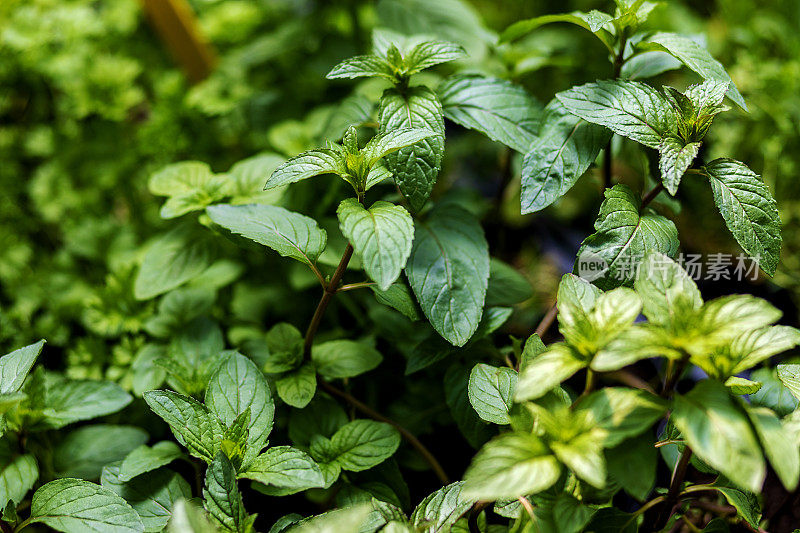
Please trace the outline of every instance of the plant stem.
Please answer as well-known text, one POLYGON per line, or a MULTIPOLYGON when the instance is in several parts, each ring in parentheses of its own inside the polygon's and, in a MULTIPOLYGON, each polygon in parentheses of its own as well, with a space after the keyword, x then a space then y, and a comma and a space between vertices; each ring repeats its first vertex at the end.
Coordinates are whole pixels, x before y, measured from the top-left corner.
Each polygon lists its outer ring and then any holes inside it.
POLYGON ((13 532, 16 533, 21 531, 31 523, 32 518, 28 518, 13 529, 13 532))
POLYGON ((344 292, 361 288, 365 288, 376 284, 375 282, 367 281, 362 282, 343 285, 339 288, 337 292, 344 292))
POLYGON ((640 389, 655 394, 656 392, 651 385, 636 375, 629 371, 623 369, 618 371, 605 372, 603 376, 634 388, 640 389))
POLYGON ((417 437, 398 423, 379 413, 368 406, 350 394, 339 389, 327 382, 320 380, 318 382, 319 387, 329 393, 343 399, 355 408, 371 418, 391 425, 396 428, 407 441, 431 467, 435 474, 443 484, 449 484, 450 480, 438 461, 432 453, 421 443, 417 437))
POLYGON ((692 455, 692 449, 686 445, 676 465, 668 492, 665 499, 663 507, 656 521, 656 530, 663 528, 672 514, 673 508, 678 501, 681 493, 680 489, 686 474, 692 455))
POLYGON ((314 337, 332 297, 335 294, 348 265, 353 253, 353 246, 348 242, 339 264, 330 281, 325 287, 322 295, 305 335, 304 348, 304 358, 309 358, 314 337))
POLYGON ((542 319, 535 331, 535 332, 540 338, 547 332, 554 322, 556 318, 558 310, 557 308, 557 304, 553 304, 551 307, 542 319))
POLYGON ((643 197, 640 208, 646 207, 658 194, 664 190, 664 187, 662 183, 659 183, 643 197))

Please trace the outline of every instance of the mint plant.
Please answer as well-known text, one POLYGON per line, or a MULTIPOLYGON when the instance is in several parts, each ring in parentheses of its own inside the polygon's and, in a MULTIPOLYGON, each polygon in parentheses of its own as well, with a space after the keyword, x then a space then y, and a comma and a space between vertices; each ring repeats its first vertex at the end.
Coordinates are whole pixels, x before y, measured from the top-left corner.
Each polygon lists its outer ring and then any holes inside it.
MULTIPOLYGON (((199 148, 162 159, 146 150, 147 195, 128 184, 103 239, 70 238, 73 251, 48 260, 74 275, 88 258, 104 257, 97 282, 53 274, 53 303, 15 301, 15 315, 0 308, 0 325, 30 323, 10 338, 26 338, 50 319, 54 339, 35 368, 44 340, 0 357, 0 530, 9 531, 232 533, 257 532, 564 532, 784 531, 797 490, 800 476, 800 365, 790 355, 800 344, 800 331, 767 281, 781 265, 781 217, 769 185, 720 140, 719 127, 743 118, 753 95, 744 83, 741 91, 698 36, 669 31, 658 2, 615 0, 613 10, 552 14, 516 21, 499 35, 484 27, 477 12, 460 1, 383 0, 375 6, 355 2, 310 8, 308 20, 293 8, 219 2, 201 26, 229 45, 215 73, 172 110, 148 109, 167 146, 172 132, 190 133, 199 148), (699 247, 691 225, 709 210, 719 219, 760 285, 701 284, 685 256, 699 247), (585 66, 560 75, 561 61, 547 34, 559 23, 568 42, 582 30, 608 62, 600 80, 585 66), (570 224, 568 267, 548 265, 547 241, 532 238, 570 224), (250 72, 256 64, 282 60, 292 64, 266 68, 291 80, 250 72), (79 308, 83 330, 54 324, 79 308), (326 39, 331 21, 353 39, 326 39), (318 54, 295 62, 295 45, 318 54), (198 110, 214 127, 209 130, 188 109, 198 110), (557 75, 529 75, 544 64, 557 75), (276 29, 261 22, 287 17, 276 29)), ((132 91, 96 108, 106 120, 119 120, 151 91, 132 91)), ((731 251, 719 239, 704 244, 714 254, 731 251)), ((0 30, 0 42, 16 50, 22 43, 0 30)), ((170 95, 174 76, 156 85, 170 95)), ((88 98, 76 121, 95 109, 88 98)), ((24 10, 14 7, 14 21, 25 21, 24 10)))

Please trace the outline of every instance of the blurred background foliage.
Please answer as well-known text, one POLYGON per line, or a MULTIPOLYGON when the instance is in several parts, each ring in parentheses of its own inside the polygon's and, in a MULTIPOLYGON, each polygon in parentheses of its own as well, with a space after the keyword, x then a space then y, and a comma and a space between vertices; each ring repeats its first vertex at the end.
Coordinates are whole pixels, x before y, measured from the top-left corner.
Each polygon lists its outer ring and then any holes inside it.
MULTIPOLYGON (((450 69, 481 71, 521 83, 544 104, 560 89, 611 75, 603 50, 592 35, 568 25, 549 25, 512 44, 497 45, 497 33, 520 18, 572 10, 609 9, 608 0, 190 0, 198 29, 219 57, 209 77, 191 84, 136 0, 3 0, 0 9, 0 352, 46 337, 50 344, 44 364, 75 377, 109 378, 138 393, 154 381, 151 360, 164 350, 220 349, 230 344, 257 358, 258 341, 271 325, 284 320, 303 328, 313 310, 318 289, 311 274, 252 248, 248 253, 217 238, 207 246, 208 230, 159 218, 160 201, 146 190, 149 176, 168 163, 198 159, 244 183, 241 201, 253 201, 270 171, 287 157, 341 136, 348 123, 370 124, 383 82, 325 81, 325 72, 342 59, 368 50, 375 27, 408 34, 422 33, 461 43, 471 55, 463 62, 423 76, 432 85, 450 69), (205 270, 179 287, 154 295, 135 295, 135 279, 148 248, 165 235, 184 246, 202 244, 205 270)), ((751 287, 716 282, 710 292, 754 292, 774 300, 795 322, 800 278, 800 3, 781 0, 670 1, 661 3, 646 23, 655 29, 696 33, 728 70, 750 106, 749 114, 735 109, 718 117, 701 158, 732 155, 762 174, 778 200, 784 226, 783 260, 774 280, 760 279, 751 287)), ((552 302, 560 274, 571 269, 576 250, 589 231, 601 200, 599 175, 592 169, 564 199, 536 215, 519 215, 519 157, 479 135, 448 125, 445 161, 437 189, 483 215, 492 253, 515 267, 531 284, 520 289, 527 297, 501 332, 526 337, 552 302)), ((352 327, 389 341, 407 359, 428 333, 355 290, 338 299, 327 333, 334 336, 352 327), (368 323, 358 309, 367 309, 368 323)), ((674 211, 685 252, 739 252, 702 186, 687 177, 681 191, 683 212, 674 211)), ((384 363, 398 366, 397 393, 385 410, 409 429, 423 434, 458 411, 450 398, 431 399, 425 380, 441 380, 441 372, 401 383, 403 361, 384 363)), ((328 219, 330 248, 322 260, 335 263, 344 245, 334 219, 339 179, 300 183, 282 198, 260 198, 328 219)), ((624 151, 615 162, 614 176, 639 190, 652 162, 624 151)), ((653 81, 683 88, 698 80, 685 70, 672 70, 653 81)), ((469 367, 450 366, 445 379, 458 382, 469 367)), ((469 442, 477 446, 487 436, 474 427, 469 442)))

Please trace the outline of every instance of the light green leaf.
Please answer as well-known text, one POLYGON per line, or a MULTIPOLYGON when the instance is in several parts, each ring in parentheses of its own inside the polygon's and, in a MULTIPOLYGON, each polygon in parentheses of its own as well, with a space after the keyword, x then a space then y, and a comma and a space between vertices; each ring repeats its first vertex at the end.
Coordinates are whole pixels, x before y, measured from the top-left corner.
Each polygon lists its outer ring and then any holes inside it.
POLYGON ((731 159, 715 159, 700 170, 709 178, 715 202, 728 228, 744 251, 750 255, 770 275, 774 275, 779 261, 781 244, 781 224, 776 202, 761 178, 742 163, 731 159))
POLYGON ((275 188, 267 191, 263 190, 264 176, 269 176, 285 161, 284 157, 272 152, 264 152, 240 161, 233 165, 227 173, 228 179, 226 183, 226 189, 231 197, 230 203, 236 205, 253 203, 274 205, 279 202, 286 189, 275 188))
POLYGON ((170 533, 218 533, 219 529, 215 525, 211 523, 207 514, 200 506, 187 499, 182 499, 175 502, 172 511, 172 517, 168 524, 167 531, 170 533))
POLYGON ((376 135, 366 144, 362 150, 367 166, 371 168, 381 159, 388 155, 426 139, 439 137, 443 134, 428 129, 408 127, 404 128, 395 129, 376 135))
POLYGON ((535 140, 539 127, 542 110, 542 106, 521 87, 508 81, 497 78, 474 75, 457 75, 446 80, 438 89, 445 116, 460 125, 481 132, 493 140, 500 142, 522 153, 527 153, 535 140))
POLYGON ((406 274, 423 311, 436 331, 454 346, 463 346, 477 329, 483 310, 489 274, 489 261, 488 246, 479 223, 470 213, 454 205, 445 205, 434 210, 426 221, 417 221, 412 251, 406 266, 406 274))
POLYGON ((337 212, 342 233, 351 243, 355 251, 360 257, 365 271, 378 285, 381 290, 387 290, 398 278, 410 254, 414 233, 414 226, 410 215, 404 208, 384 201, 377 201, 367 210, 355 198, 347 198, 340 203, 337 212))
POLYGON ((57 377, 48 380, 43 420, 36 425, 56 429, 77 421, 86 420, 113 413, 120 410, 132 401, 132 397, 123 389, 115 383, 105 381, 85 380, 70 380, 57 377))
POLYGON ((385 166, 392 174, 396 183, 413 210, 418 211, 422 209, 432 190, 440 169, 444 150, 444 137, 445 133, 442 106, 434 92, 423 86, 408 88, 404 93, 394 89, 386 90, 381 99, 378 118, 381 133, 399 128, 422 128, 438 133, 438 136, 428 138, 389 155, 384 160, 385 166))
POLYGON ((406 73, 412 74, 439 64, 461 59, 466 58, 466 52, 463 47, 455 43, 444 41, 425 41, 415 46, 404 58, 406 65, 406 73))
POLYGON ((589 122, 607 127, 614 132, 651 148, 658 149, 664 137, 675 132, 675 112, 661 93, 645 83, 629 81, 599 81, 579 86, 559 93, 555 96, 569 112, 589 122))
MULTIPOLYGON (((744 294, 724 296, 710 301, 704 305, 696 319, 696 330, 706 333, 706 337, 697 339, 697 348, 690 344, 686 347, 695 355, 703 355, 702 350, 706 348, 706 342, 731 341, 738 337, 742 338, 740 348, 732 347, 743 352, 744 357, 749 347, 757 350, 759 334, 754 334, 749 341, 746 331, 764 328, 781 318, 782 312, 765 300, 744 294)), ((787 348, 793 336, 790 330, 776 330, 776 339, 780 336, 786 337, 782 342, 787 341, 787 348)), ((758 351, 753 356, 754 360, 758 358, 758 351)))
POLYGON ((604 488, 606 483, 606 467, 603 452, 603 437, 596 431, 587 431, 567 441, 556 441, 550 443, 550 447, 557 458, 580 478, 597 488, 604 488))
POLYGON ((705 79, 711 79, 730 83, 727 95, 742 109, 748 110, 744 100, 721 63, 714 59, 706 49, 688 36, 664 32, 659 32, 649 37, 638 45, 640 47, 664 51, 670 54, 680 61, 690 69, 705 79))
POLYGON ((763 384, 759 391, 749 397, 751 404, 755 406, 761 406, 770 408, 780 416, 785 417, 795 412, 800 404, 800 402, 778 377, 776 369, 765 367, 761 367, 752 372, 750 378, 763 384))
POLYGON ((96 484, 77 479, 63 478, 48 483, 39 488, 34 495, 31 504, 31 522, 40 522, 59 531, 70 533, 83 533, 90 531, 101 533, 141 533, 145 530, 142 521, 134 509, 123 499, 113 492, 96 484))
POLYGON ((343 469, 354 472, 359 472, 376 466, 394 454, 400 444, 400 435, 395 428, 388 424, 369 420, 359 419, 348 423, 339 429, 330 439, 334 463, 343 469))
POLYGON ((287 530, 287 533, 358 533, 372 510, 372 505, 365 503, 330 511, 303 521, 287 530))
POLYGON ((259 455, 246 471, 239 474, 239 478, 250 479, 264 484, 269 493, 277 496, 290 494, 325 485, 325 480, 319 467, 309 455, 295 448, 288 446, 275 446, 267 449, 263 454, 259 455))
POLYGON ((140 428, 133 426, 98 424, 81 427, 66 434, 63 439, 55 445, 52 454, 52 466, 59 477, 71 477, 87 479, 95 479, 99 478, 104 465, 120 460, 148 439, 148 434, 140 428))
POLYGON ((612 16, 594 10, 588 13, 576 11, 570 13, 546 15, 518 21, 507 28, 500 36, 500 41, 505 42, 515 40, 546 24, 561 22, 570 23, 581 27, 594 33, 612 54, 614 54, 614 37, 606 30, 601 27, 612 20, 612 16))
POLYGON ((513 498, 537 493, 547 489, 557 481, 561 472, 561 467, 556 459, 539 438, 531 434, 516 432, 499 435, 484 446, 473 459, 464 476, 465 482, 463 493, 467 497, 483 500, 492 500, 504 498, 513 498))
POLYGON ((380 77, 391 81, 395 80, 394 68, 383 58, 372 54, 352 57, 345 60, 336 65, 326 76, 327 79, 352 79, 362 77, 380 77))
POLYGON ((20 390, 37 357, 39 356, 46 341, 43 339, 38 342, 16 350, 0 357, 0 394, 8 394, 16 392, 20 390))
POLYGON ((669 136, 664 139, 659 147, 659 168, 661 172, 663 184, 669 193, 673 195, 677 192, 678 186, 683 175, 693 162, 699 151, 701 143, 697 142, 686 143, 682 140, 676 137, 669 136))
POLYGON ((223 429, 218 419, 207 407, 192 398, 169 391, 149 391, 144 394, 145 400, 154 413, 166 421, 178 441, 188 449, 189 453, 210 463, 213 459, 223 435, 223 429))
POLYGON ((411 514, 410 521, 417 531, 436 532, 448 531, 463 514, 473 506, 475 499, 466 496, 463 491, 464 481, 458 481, 441 488, 424 498, 411 514))
POLYGON ((193 226, 186 224, 178 226, 155 239, 148 248, 134 283, 134 296, 140 300, 147 300, 178 287, 202 274, 212 265, 214 246, 209 241, 205 233, 199 233, 193 226))
POLYGON ((234 206, 228 205, 216 205, 208 208, 207 212, 213 221, 234 233, 245 237, 273 249, 282 256, 289 257, 310 265, 314 263, 325 248, 328 236, 313 219, 277 206, 257 205, 234 206))
POLYGON ((792 434, 783 427, 780 420, 771 409, 760 407, 753 407, 746 403, 742 402, 764 450, 766 456, 786 489, 791 492, 796 488, 800 477, 800 450, 792 434))
POLYGON ((222 364, 210 380, 205 395, 205 404, 225 426, 230 426, 241 413, 249 410, 247 446, 252 448, 252 453, 258 453, 266 444, 272 428, 275 409, 269 386, 262 373, 250 359, 234 351, 222 364))
POLYGON ((9 443, 3 440, 0 444, 0 505, 4 509, 9 502, 13 502, 15 506, 21 502, 39 478, 39 471, 36 458, 30 454, 23 454, 19 455, 12 452, 9 443))
POLYGON ((206 163, 195 161, 185 161, 166 166, 151 176, 148 185, 150 192, 156 195, 169 197, 160 211, 160 216, 165 219, 175 218, 190 212, 200 210, 226 196, 225 175, 215 175, 206 163))
POLYGON ((275 382, 277 392, 279 397, 290 406, 298 408, 302 408, 306 406, 314 396, 316 389, 316 373, 313 363, 307 362, 295 370, 282 374, 275 382))
POLYGON ((654 357, 665 357, 679 360, 683 353, 672 345, 673 340, 667 332, 660 327, 645 323, 636 325, 626 330, 598 351, 591 361, 591 368, 596 371, 605 372, 617 370, 643 359, 654 357))
POLYGON ((725 386, 729 388, 732 394, 739 395, 747 395, 756 393, 762 388, 762 383, 735 376, 730 376, 725 382, 725 386))
POLYGON ((134 449, 124 458, 119 467, 119 479, 123 482, 127 482, 144 473, 149 472, 167 464, 181 457, 182 453, 179 447, 174 443, 170 441, 161 441, 152 446, 142 445, 134 449))
POLYGON ((601 274, 592 280, 600 288, 607 289, 622 285, 631 285, 634 279, 636 263, 649 251, 657 251, 672 257, 677 251, 679 242, 676 228, 672 221, 649 210, 640 215, 640 200, 628 186, 619 184, 605 191, 605 197, 594 225, 596 232, 585 239, 578 253, 576 270, 580 270, 580 261, 588 259, 602 261, 605 267, 601 274))
POLYGON ((468 394, 469 400, 475 410, 483 420, 502 425, 510 423, 509 412, 512 406, 514 390, 517 380, 517 373, 512 369, 504 367, 495 367, 485 364, 478 364, 473 367, 469 377, 468 394))
POLYGON ((313 346, 311 357, 318 374, 323 377, 331 379, 354 377, 376 368, 382 360, 381 354, 373 347, 365 343, 347 340, 335 340, 326 342, 313 346))
POLYGON ((779 364, 776 368, 778 378, 782 383, 791 393, 796 398, 800 401, 800 364, 779 364))
POLYGON ((689 320, 703 304, 702 297, 695 283, 681 266, 668 256, 658 252, 648 252, 639 268, 634 288, 641 297, 643 307, 642 311, 650 323, 658 325, 672 325, 683 324, 688 315, 689 320))
POLYGON ((609 141, 610 135, 606 129, 579 118, 569 113, 558 100, 554 99, 545 108, 541 127, 524 158, 521 171, 521 214, 536 212, 550 205, 568 192, 596 159, 600 151, 609 141))
POLYGON ((514 401, 519 402, 539 398, 573 375, 579 370, 587 366, 587 361, 580 359, 573 349, 563 343, 557 343, 548 347, 548 349, 531 360, 520 373, 514 396, 514 401))
POLYGON ((323 149, 304 152, 290 159, 276 168, 267 180, 263 190, 268 190, 298 182, 316 176, 326 174, 336 174, 343 177, 348 174, 342 155, 330 149, 323 149))
POLYGON ((159 532, 163 530, 172 516, 172 509, 178 500, 191 498, 192 494, 189 484, 178 474, 166 469, 160 469, 148 472, 132 480, 125 481, 121 479, 119 462, 105 466, 102 471, 101 485, 117 494, 130 504, 142 520, 145 532, 159 532))
POLYGON ((752 491, 759 492, 767 472, 761 448, 745 414, 735 403, 724 385, 714 380, 703 380, 686 395, 677 396, 672 414, 672 420, 696 455, 706 463, 722 473, 738 485, 752 491))
POLYGON ((604 446, 609 447, 614 447, 627 438, 634 437, 649 429, 654 423, 662 417, 667 407, 661 399, 654 395, 642 390, 615 387, 606 387, 589 395, 578 404, 577 409, 588 412, 597 425, 608 432, 604 446))
POLYGON ((239 533, 248 533, 251 529, 254 516, 248 517, 243 504, 242 497, 237 487, 235 469, 226 455, 219 451, 210 463, 206 472, 205 485, 203 490, 204 506, 213 519, 227 531, 239 533))

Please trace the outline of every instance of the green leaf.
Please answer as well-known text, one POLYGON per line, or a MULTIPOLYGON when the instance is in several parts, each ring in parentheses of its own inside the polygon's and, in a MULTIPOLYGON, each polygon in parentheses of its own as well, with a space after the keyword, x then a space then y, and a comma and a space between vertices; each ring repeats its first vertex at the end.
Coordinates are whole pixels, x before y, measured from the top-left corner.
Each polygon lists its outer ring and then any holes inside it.
POLYGON ((684 174, 694 161, 699 151, 701 143, 697 142, 686 143, 679 138, 670 136, 665 138, 659 148, 659 168, 661 172, 663 184, 669 193, 673 195, 677 192, 678 186, 684 174))
POLYGON ((252 523, 256 517, 249 517, 244 507, 241 495, 237 487, 235 470, 227 456, 223 452, 218 452, 210 463, 206 472, 205 485, 203 490, 204 506, 213 519, 227 531, 241 533, 246 533, 252 530, 252 523))
POLYGON ((362 342, 346 340, 336 340, 326 342, 313 346, 311 357, 318 374, 325 378, 332 379, 353 377, 369 371, 377 367, 382 362, 382 356, 375 348, 362 342))
POLYGON ((307 362, 295 370, 282 374, 275 382, 277 392, 279 397, 290 406, 298 408, 302 408, 306 406, 314 396, 316 389, 316 373, 313 363, 307 362))
POLYGON ((470 371, 467 367, 457 364, 452 364, 444 374, 444 386, 445 400, 458 429, 470 446, 476 449, 480 448, 494 433, 492 427, 484 422, 477 414, 469 401, 468 390, 470 371))
POLYGON ((16 507, 33 487, 39 477, 39 471, 36 458, 30 454, 16 454, 12 452, 10 443, 0 440, 0 505, 4 509, 9 502, 13 502, 16 507))
POLYGON ((495 367, 485 364, 479 364, 474 366, 469 376, 468 394, 470 403, 481 418, 486 421, 502 425, 510 423, 509 412, 512 406, 512 400, 517 380, 517 373, 512 369, 504 367, 495 367))
POLYGON ((486 307, 505 306, 511 306, 525 301, 533 296, 533 290, 530 281, 516 269, 500 260, 495 258, 490 258, 490 275, 487 290, 485 303, 486 307))
POLYGON ((147 300, 178 287, 202 274, 212 265, 214 247, 209 241, 205 234, 199 234, 193 226, 186 224, 178 226, 155 239, 148 248, 134 283, 134 296, 140 300, 147 300))
POLYGON ((284 257, 289 257, 310 265, 314 263, 325 248, 327 235, 312 218, 276 206, 256 205, 233 206, 229 205, 216 205, 208 208, 207 213, 214 222, 234 233, 255 241, 274 250, 284 257))
POLYGON ((415 230, 415 238, 406 268, 406 272, 411 286, 425 314, 436 331, 454 346, 463 346, 477 329, 482 313, 488 282, 490 264, 487 243, 479 223, 470 213, 454 205, 444 205, 434 210, 426 221, 418 221, 415 230))
POLYGON ((54 447, 52 455, 52 466, 59 477, 71 477, 87 479, 95 479, 99 478, 104 465, 120 460, 148 439, 148 434, 140 428, 133 426, 98 424, 81 427, 66 434, 62 440, 54 447))
POLYGON ((624 440, 614 447, 605 451, 605 457, 610 479, 623 487, 627 493, 640 501, 645 501, 655 485, 658 459, 657 449, 653 445, 652 436, 646 433, 640 436, 624 440))
POLYGON ((77 479, 63 478, 48 483, 39 488, 34 495, 31 504, 31 522, 40 522, 59 531, 70 533, 83 533, 90 531, 101 533, 141 533, 145 530, 142 521, 134 509, 123 499, 113 492, 96 484, 77 479))
POLYGON ((677 251, 679 242, 676 228, 672 221, 649 210, 640 215, 641 200, 627 186, 619 184, 605 190, 605 197, 594 225, 595 233, 585 239, 578 253, 576 270, 581 271, 581 261, 601 261, 604 268, 599 276, 591 280, 600 288, 607 289, 622 285, 631 285, 634 279, 636 263, 649 251, 657 251, 672 257, 677 251))
POLYGON ((227 173, 228 179, 226 186, 228 193, 231 197, 230 204, 248 204, 253 203, 274 205, 279 202, 284 193, 284 189, 278 188, 263 192, 264 177, 272 174, 285 160, 283 156, 270 152, 264 152, 240 161, 233 165, 227 173))
POLYGON ((725 475, 739 486, 756 492, 760 490, 766 474, 766 469, 761 448, 746 415, 735 403, 724 385, 713 380, 703 380, 686 395, 677 396, 672 414, 672 420, 696 455, 706 463, 725 475))
POLYGON ((608 432, 604 446, 609 447, 614 447, 627 438, 634 437, 651 428, 654 423, 662 417, 667 407, 661 399, 654 395, 643 390, 614 387, 606 387, 581 400, 576 409, 582 411, 588 411, 597 425, 608 432))
POLYGON ((721 63, 714 59, 706 49, 689 37, 673 33, 659 32, 649 37, 638 45, 639 47, 667 52, 705 79, 711 79, 730 83, 727 95, 742 109, 747 110, 746 104, 721 63))
POLYGON ((43 420, 37 424, 44 427, 56 429, 74 422, 95 418, 119 411, 132 401, 132 397, 123 389, 115 383, 105 381, 85 380, 69 380, 62 378, 48 379, 45 406, 43 413, 43 420))
POLYGON ((144 394, 144 399, 153 411, 169 425, 178 442, 185 446, 189 453, 210 463, 213 459, 218 449, 219 444, 223 437, 223 429, 218 419, 207 407, 192 398, 169 391, 149 391, 144 394))
POLYGON ((339 152, 329 149, 307 151, 290 159, 276 168, 264 185, 264 191, 284 186, 323 174, 334 174, 345 177, 348 173, 343 157, 339 152))
POLYGON ((200 210, 226 196, 226 181, 224 175, 217 175, 212 172, 208 164, 197 161, 185 161, 166 166, 151 176, 148 185, 150 192, 156 195, 168 197, 160 212, 161 218, 169 219, 178 217, 190 212, 200 210))
POLYGON ((535 140, 539 127, 542 110, 542 106, 521 87, 503 79, 473 75, 457 75, 447 79, 438 89, 445 116, 463 127, 476 130, 486 135, 491 139, 502 143, 522 153, 527 153, 535 140))
POLYGON ((172 509, 178 500, 191 498, 192 494, 189 484, 178 474, 166 469, 160 469, 148 472, 138 477, 134 480, 123 481, 120 476, 120 463, 106 465, 102 470, 101 485, 117 494, 130 504, 142 520, 145 532, 159 532, 163 530, 172 516, 172 509))
POLYGON ((315 398, 307 409, 292 409, 289 419, 288 433, 292 442, 302 448, 307 449, 314 435, 321 435, 327 438, 331 436, 341 427, 349 421, 347 414, 337 402, 328 396, 320 395, 315 398))
POLYGON ((725 486, 728 480, 718 480, 714 483, 713 487, 722 494, 729 503, 736 508, 738 515, 742 517, 751 527, 757 530, 761 520, 761 512, 758 497, 754 493, 743 491, 733 487, 725 486))
POLYGON ((523 160, 521 172, 521 198, 522 214, 539 211, 550 205, 568 192, 596 159, 600 151, 610 141, 610 134, 603 128, 570 114, 558 100, 554 99, 545 108, 541 126, 523 160))
POLYGON ((407 285, 403 282, 393 283, 386 291, 380 290, 377 286, 371 285, 370 287, 379 303, 386 305, 398 311, 411 320, 414 321, 420 320, 422 316, 417 303, 407 285))
POLYGON ((368 141, 361 152, 365 159, 367 165, 370 169, 380 160, 388 155, 426 139, 441 137, 443 134, 424 128, 415 128, 409 127, 390 130, 384 133, 380 133, 368 141))
POLYGON ((0 357, 0 394, 10 394, 19 391, 22 386, 36 359, 39 356, 46 341, 43 339, 38 342, 16 350, 0 357))
POLYGON ((573 375, 579 370, 586 367, 588 363, 579 357, 573 349, 563 342, 549 346, 547 350, 532 359, 521 371, 513 399, 518 402, 539 398, 573 375))
POLYGON ((434 92, 423 86, 409 88, 404 93, 392 88, 385 91, 381 99, 378 118, 381 133, 400 128, 422 128, 438 133, 438 136, 427 138, 387 156, 384 161, 386 168, 391 172, 400 191, 415 211, 421 210, 430 195, 441 167, 444 150, 444 137, 445 133, 442 106, 434 92))
POLYGON ((395 81, 395 71, 391 64, 383 58, 373 54, 352 57, 345 60, 336 65, 326 76, 327 79, 352 79, 362 77, 380 77, 391 81, 395 81))
POLYGON ((424 498, 411 514, 410 521, 417 530, 436 532, 448 531, 463 514, 473 506, 475 499, 466 496, 463 491, 464 481, 458 481, 441 488, 424 498))
POLYGON ((561 473, 561 467, 556 459, 539 438, 531 434, 514 432, 499 435, 486 444, 473 459, 464 476, 465 482, 463 493, 468 497, 483 500, 492 500, 504 498, 513 498, 537 493, 547 489, 557 481, 561 473))
POLYGON ((555 96, 569 112, 589 122, 607 127, 615 133, 657 150, 661 145, 662 139, 667 135, 675 132, 675 112, 661 93, 644 82, 620 81, 600 81, 583 85, 559 93, 555 96))
POLYGON ((325 480, 319 467, 309 455, 295 448, 288 446, 276 446, 268 448, 263 454, 258 456, 245 472, 240 473, 238 477, 253 480, 267 485, 268 493, 278 496, 291 494, 312 488, 325 486, 325 480))
POLYGON ((205 404, 225 426, 230 426, 239 415, 249 410, 247 446, 252 448, 252 453, 258 453, 266 444, 272 428, 275 408, 268 383, 261 372, 251 360, 235 351, 225 361, 211 378, 205 393, 205 404))
POLYGON ((800 402, 778 377, 775 369, 763 367, 752 372, 751 377, 754 380, 762 383, 762 387, 754 394, 750 396, 751 404, 755 406, 761 406, 770 408, 780 416, 786 416, 791 414, 800 406, 800 402))
POLYGON ((345 470, 359 472, 376 466, 393 455, 400 443, 400 435, 395 428, 388 424, 369 420, 359 419, 348 423, 336 431, 330 440, 331 446, 332 462, 345 470))
POLYGON ((796 442, 791 433, 782 426, 781 421, 772 410, 761 407, 754 407, 742 401, 743 406, 749 417, 764 450, 766 456, 786 489, 791 492, 797 487, 800 476, 800 451, 796 442))
POLYGON ((355 198, 347 198, 340 203, 337 212, 342 233, 350 242, 362 261, 363 266, 368 276, 376 282, 381 290, 387 290, 398 278, 410 254, 414 233, 414 226, 410 215, 404 208, 384 201, 377 201, 367 210, 355 198))
POLYGON ((439 64, 461 59, 466 58, 466 52, 463 47, 455 43, 444 41, 425 41, 415 46, 404 58, 406 65, 406 73, 412 74, 439 64))
POLYGON ((515 40, 546 24, 564 22, 577 25, 595 34, 611 53, 614 54, 614 38, 607 30, 603 29, 603 25, 611 21, 612 17, 596 10, 587 13, 576 11, 570 13, 546 15, 518 21, 507 28, 500 36, 500 43, 515 40))
POLYGON ((170 441, 162 441, 155 444, 151 447, 143 444, 130 452, 121 463, 119 467, 119 479, 123 482, 127 482, 144 473, 149 472, 170 463, 183 455, 179 447, 174 443, 170 441))
POLYGON ((728 228, 744 251, 750 255, 770 275, 774 275, 779 261, 781 244, 781 223, 776 203, 769 190, 760 177, 741 162, 725 158, 712 161, 700 170, 709 178, 715 202, 728 228))

